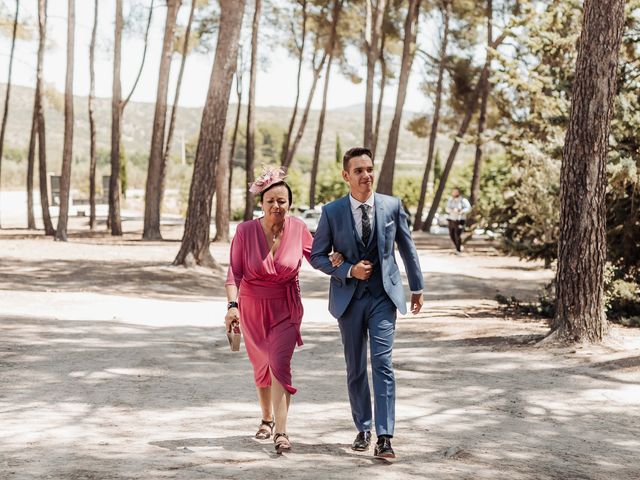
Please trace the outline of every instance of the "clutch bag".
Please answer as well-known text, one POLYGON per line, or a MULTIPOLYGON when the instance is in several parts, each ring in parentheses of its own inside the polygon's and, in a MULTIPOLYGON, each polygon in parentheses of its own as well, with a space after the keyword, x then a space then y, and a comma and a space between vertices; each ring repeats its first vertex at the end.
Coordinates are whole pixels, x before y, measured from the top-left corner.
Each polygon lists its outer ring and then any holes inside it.
POLYGON ((239 351, 240 347, 241 339, 241 333, 239 323, 235 321, 231 323, 231 332, 227 331, 227 336, 231 352, 232 351, 239 351))

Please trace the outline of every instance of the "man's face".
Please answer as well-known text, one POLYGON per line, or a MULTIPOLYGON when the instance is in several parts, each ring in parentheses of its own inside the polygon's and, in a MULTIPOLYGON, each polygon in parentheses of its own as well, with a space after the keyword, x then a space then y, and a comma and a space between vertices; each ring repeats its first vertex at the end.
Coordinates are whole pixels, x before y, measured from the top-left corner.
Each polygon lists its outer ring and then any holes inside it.
POLYGON ((460 191, 457 189, 453 189, 452 191, 452 195, 455 199, 456 198, 460 196, 460 191))
POLYGON ((343 179, 349 184, 351 193, 355 196, 356 195, 368 198, 373 189, 374 175, 372 159, 366 155, 351 158, 348 163, 348 171, 343 170, 342 173, 343 179))

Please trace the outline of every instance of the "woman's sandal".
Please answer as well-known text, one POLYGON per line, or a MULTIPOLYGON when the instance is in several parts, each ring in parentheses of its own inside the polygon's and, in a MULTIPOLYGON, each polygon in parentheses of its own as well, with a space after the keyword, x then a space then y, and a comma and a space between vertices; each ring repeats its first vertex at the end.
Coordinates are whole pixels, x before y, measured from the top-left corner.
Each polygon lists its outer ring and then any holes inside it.
POLYGON ((273 430, 275 425, 275 421, 270 421, 262 420, 257 432, 255 435, 255 439, 265 440, 270 438, 273 433, 273 430))
POLYGON ((288 435, 284 433, 276 433, 274 437, 275 449, 277 454, 281 454, 285 451, 291 451, 291 444, 288 435))

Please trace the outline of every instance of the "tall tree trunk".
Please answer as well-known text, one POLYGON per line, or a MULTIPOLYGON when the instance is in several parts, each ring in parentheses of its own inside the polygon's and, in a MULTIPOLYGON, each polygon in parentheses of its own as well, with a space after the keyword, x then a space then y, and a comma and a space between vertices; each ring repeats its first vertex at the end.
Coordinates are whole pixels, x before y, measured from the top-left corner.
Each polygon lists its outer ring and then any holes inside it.
POLYGON ((316 182, 319 164, 320 155, 325 119, 331 69, 337 34, 337 28, 339 17, 344 0, 334 0, 334 4, 331 29, 328 52, 328 59, 325 79, 323 93, 323 98, 314 150, 314 155, 312 165, 309 198, 309 204, 311 208, 315 208, 315 202, 316 182))
POLYGON ((255 204, 254 195, 248 190, 254 179, 255 157, 255 96, 257 69, 257 47, 261 10, 261 0, 255 0, 255 8, 252 25, 250 72, 247 115, 246 148, 246 174, 245 205, 244 220, 250 220, 253 216, 253 211, 255 204))
POLYGON ((377 187, 378 193, 393 194, 393 182, 398 139, 407 87, 415 50, 415 45, 419 15, 419 9, 421 0, 409 0, 409 4, 405 21, 403 50, 397 97, 394 115, 391 126, 386 150, 379 176, 377 187))
MULTIPOLYGON (((450 8, 450 0, 443 1, 443 8, 442 12, 443 18, 443 33, 440 51, 439 65, 434 110, 429 139, 428 147, 427 160, 421 186, 416 215, 414 221, 413 230, 418 232, 422 227, 422 218, 428 184, 428 180, 433 164, 433 158, 437 136, 442 97, 443 85, 443 80, 446 63, 446 56, 449 32, 450 8)), ((427 232, 429 227, 427 225, 427 232)))
POLYGON ((367 72, 365 96, 365 105, 363 145, 367 148, 374 149, 373 124, 373 96, 375 73, 375 66, 379 59, 380 41, 382 26, 383 15, 386 9, 386 0, 365 0, 366 10, 365 43, 364 43, 367 60, 367 72))
POLYGON ((123 21, 122 4, 122 0, 116 0, 116 5, 114 51, 112 90, 112 99, 111 110, 112 116, 110 161, 111 167, 109 187, 109 217, 108 226, 111 230, 111 234, 115 236, 122 236, 122 229, 120 211, 120 149, 122 120, 121 83, 121 52, 123 21))
POLYGON ((67 41, 67 57, 65 91, 64 124, 64 134, 62 167, 60 183, 60 202, 58 224, 56 231, 55 239, 61 241, 67 241, 67 231, 68 213, 70 197, 70 187, 73 146, 73 124, 74 120, 73 99, 74 44, 75 36, 75 0, 68 0, 67 41))
POLYGON ((97 163, 96 150, 96 124, 94 116, 95 110, 95 51, 98 20, 99 4, 99 0, 95 0, 94 5, 94 21, 89 52, 90 90, 88 100, 88 114, 90 130, 90 160, 89 183, 89 191, 90 213, 89 225, 91 230, 95 230, 96 216, 96 167, 97 163))
MULTIPOLYGON (((384 94, 387 81, 387 69, 385 55, 386 31, 383 29, 381 33, 381 37, 379 55, 379 59, 381 71, 380 78, 380 88, 377 106, 375 125, 373 134, 371 151, 372 149, 373 158, 376 158, 376 154, 379 137, 380 128, 384 94)), ((388 17, 391 2, 387 2, 384 9, 383 20, 388 17)))
POLYGON ((141 77, 143 70, 145 64, 148 47, 149 35, 151 24, 154 7, 155 0, 151 0, 145 33, 144 40, 144 45, 142 58, 140 66, 135 80, 129 93, 125 99, 122 103, 121 110, 123 111, 135 91, 141 77))
POLYGON ((302 36, 300 45, 298 48, 299 55, 298 56, 297 81, 296 86, 296 95, 292 115, 289 123, 288 130, 284 138, 281 155, 281 164, 285 164, 287 155, 289 151, 291 136, 292 135, 298 110, 298 106, 301 89, 301 73, 304 57, 304 51, 306 36, 307 20, 308 16, 307 11, 307 0, 302 0, 301 4, 302 8, 302 36))
POLYGON ((179 99, 186 61, 189 51, 189 42, 196 3, 196 1, 192 1, 188 20, 185 35, 181 56, 181 61, 171 113, 167 136, 165 144, 162 163, 165 168, 163 168, 162 187, 160 192, 164 193, 164 183, 166 168, 171 150, 173 139, 179 99))
POLYGON ((557 300, 554 328, 556 335, 565 340, 597 342, 602 340, 607 331, 607 322, 604 310, 604 271, 606 259, 606 169, 610 123, 616 89, 616 71, 624 23, 625 0, 585 0, 582 30, 578 46, 575 79, 572 88, 571 112, 564 146, 560 180, 560 228, 557 278, 557 300))
POLYGON ((325 62, 327 58, 327 54, 325 50, 317 67, 315 63, 317 49, 313 57, 312 64, 314 65, 313 70, 313 76, 312 83, 305 107, 294 141, 286 155, 282 166, 286 169, 290 167, 300 142, 304 134, 311 106, 319 78, 325 62))
POLYGON ((163 164, 164 156, 165 135, 168 89, 176 22, 181 0, 168 0, 167 5, 167 12, 159 72, 157 91, 149 159, 145 195, 145 210, 143 232, 143 240, 161 240, 160 223, 163 172, 165 167, 163 164))
POLYGON ((34 97, 34 103, 32 115, 32 121, 29 145, 28 153, 27 176, 26 186, 27 190, 27 229, 36 229, 34 210, 33 197, 33 181, 35 161, 35 153, 37 134, 37 109, 38 93, 36 89, 34 97))
MULTIPOLYGON (((213 242, 228 242, 230 238, 229 235, 229 225, 231 213, 231 193, 232 183, 233 161, 235 153, 241 108, 242 92, 242 65, 236 65, 236 91, 238 102, 235 118, 231 143, 226 153, 227 146, 223 143, 223 154, 221 154, 220 162, 216 179, 216 195, 217 197, 215 218, 216 232, 213 242)), ((226 139, 226 130, 224 139, 226 139)))
POLYGON ((36 85, 36 91, 38 146, 39 170, 39 185, 41 205, 45 235, 54 236, 55 232, 52 222, 49 210, 48 178, 47 174, 46 155, 46 142, 43 91, 44 87, 43 72, 44 51, 46 43, 47 0, 38 0, 38 16, 39 42, 37 58, 36 85))
POLYGON ((220 26, 216 51, 206 102, 204 107, 189 197, 188 211, 180 250, 174 261, 174 265, 183 265, 194 260, 197 264, 215 267, 217 265, 209 250, 209 243, 212 199, 215 191, 215 181, 217 165, 222 147, 231 86, 236 62, 239 35, 241 27, 245 4, 245 0, 220 0, 220 26))
MULTIPOLYGON (((480 103, 480 107, 478 123, 478 129, 476 141, 476 147, 473 174, 471 185, 471 189, 470 202, 472 206, 476 204, 480 191, 480 185, 481 169, 483 157, 483 141, 482 137, 485 129, 487 108, 489 92, 491 87, 489 82, 486 82, 483 89, 480 103)), ((490 46, 492 42, 492 21, 493 9, 492 0, 487 0, 487 61, 490 67, 490 61, 491 53, 490 46)), ((468 223, 476 223, 472 221, 468 223)))
POLYGON ((216 209, 215 216, 216 233, 213 242, 225 242, 229 241, 229 216, 230 208, 228 203, 229 193, 230 147, 228 140, 227 128, 225 128, 215 182, 216 209))
POLYGON ((12 69, 14 54, 18 22, 20 1, 16 0, 16 10, 14 18, 12 34, 12 39, 9 60, 8 75, 5 96, 5 101, 2 122, 0 129, 0 191, 1 189, 1 172, 3 153, 5 135, 8 116, 10 96, 11 85, 12 69))
MULTIPOLYGON (((426 219, 422 226, 422 230, 428 232, 439 206, 448 178, 451 169, 457 154, 460 144, 460 139, 465 135, 470 123, 481 93, 485 85, 488 81, 489 69, 489 63, 486 61, 482 69, 471 100, 468 106, 465 115, 457 133, 439 181, 437 189, 430 209, 426 219)), ((508 33, 504 32, 492 43, 491 48, 495 49, 503 42, 508 33)))

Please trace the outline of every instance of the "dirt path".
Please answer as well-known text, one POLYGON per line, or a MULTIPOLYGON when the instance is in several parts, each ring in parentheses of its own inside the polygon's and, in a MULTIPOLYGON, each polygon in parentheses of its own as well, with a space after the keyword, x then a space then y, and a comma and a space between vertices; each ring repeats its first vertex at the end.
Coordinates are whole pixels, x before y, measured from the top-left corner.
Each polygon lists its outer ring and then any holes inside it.
MULTIPOLYGON (((425 314, 399 319, 394 357, 398 385, 396 437, 394 444, 399 457, 393 464, 373 460, 370 453, 357 454, 347 448, 353 437, 338 330, 326 310, 327 278, 305 266, 301 276, 306 312, 303 334, 305 343, 294 358, 294 384, 300 389, 293 401, 289 428, 295 451, 277 459, 269 442, 260 443, 251 439, 259 414, 246 353, 230 354, 221 327, 224 305, 221 274, 168 266, 179 247, 177 231, 170 231, 166 242, 142 243, 132 233, 117 241, 102 236, 76 236, 67 244, 39 238, 22 239, 23 231, 4 231, 0 236, 0 479, 178 479, 341 478, 520 479, 640 479, 637 453, 640 446, 640 331, 614 328, 612 340, 604 346, 567 350, 535 348, 532 343, 547 331, 543 322, 503 318, 493 299, 496 292, 531 300, 552 274, 540 267, 498 255, 486 242, 472 242, 462 257, 451 256, 446 238, 418 237, 427 288, 425 314)), ((214 246, 215 257, 225 261, 227 246, 214 246)), ((128 230, 137 230, 138 224, 130 221, 128 230)))

